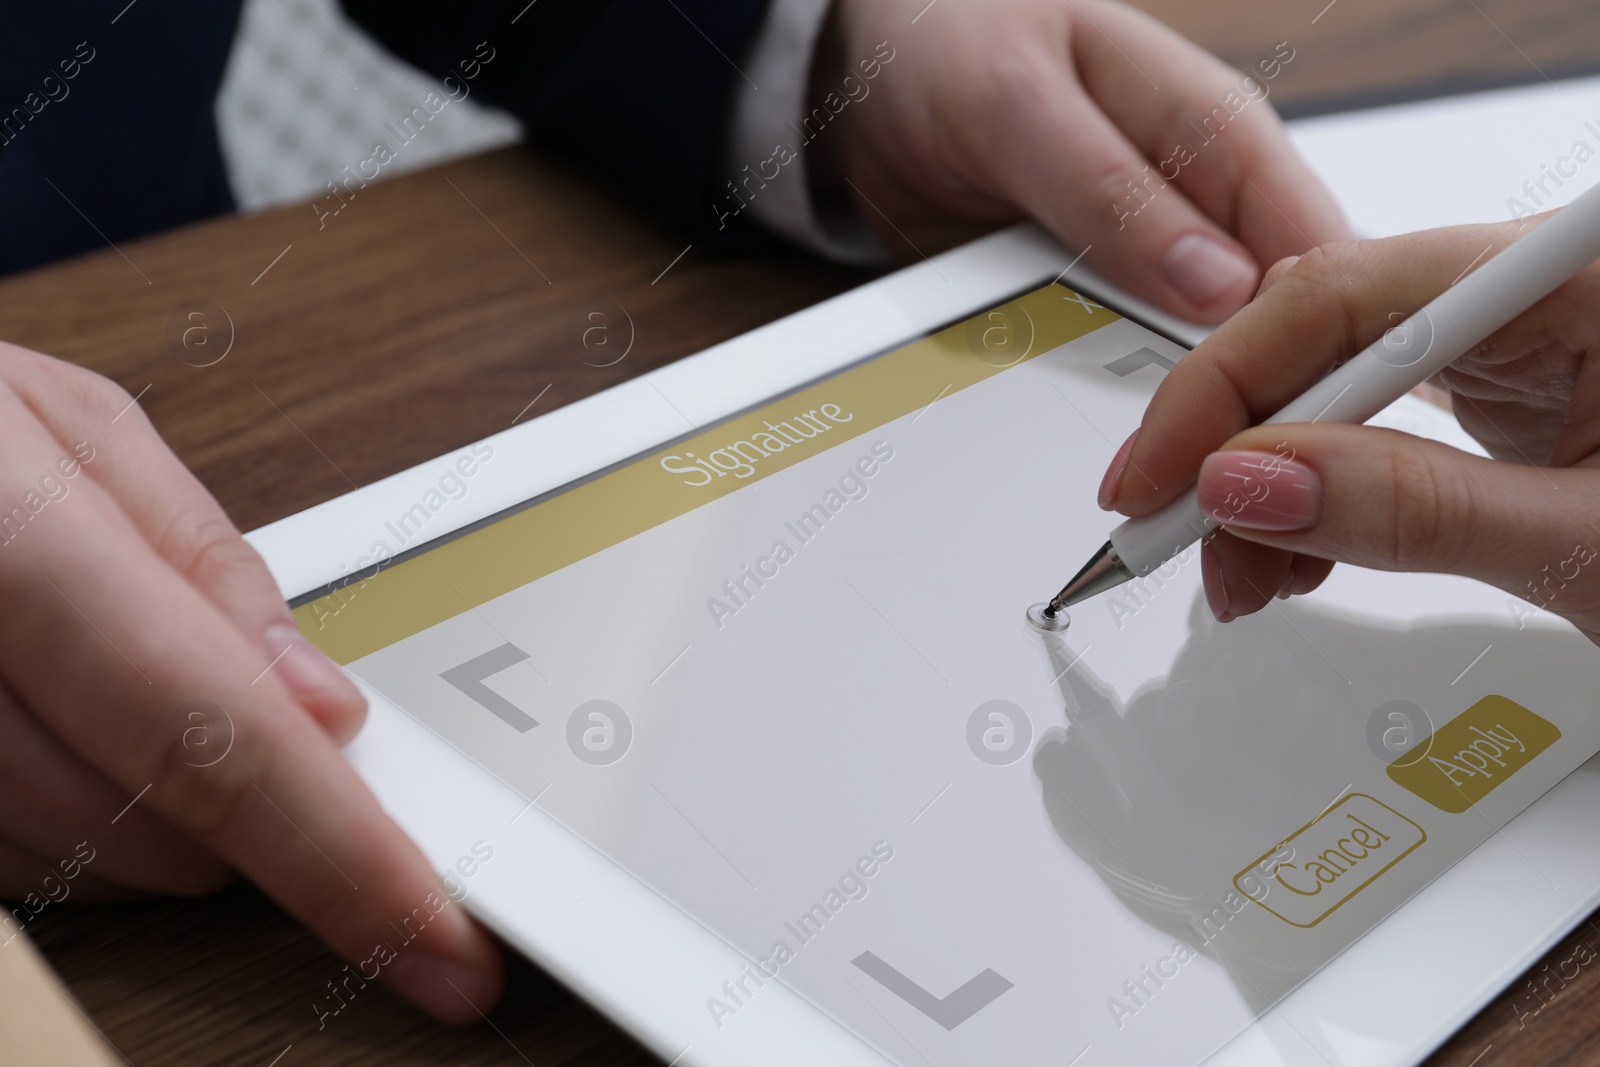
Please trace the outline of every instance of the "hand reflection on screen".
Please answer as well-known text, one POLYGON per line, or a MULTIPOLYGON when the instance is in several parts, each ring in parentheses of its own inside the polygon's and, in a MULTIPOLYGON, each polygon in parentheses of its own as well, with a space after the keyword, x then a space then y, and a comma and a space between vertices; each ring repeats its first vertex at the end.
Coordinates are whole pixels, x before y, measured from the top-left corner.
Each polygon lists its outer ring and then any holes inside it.
MULTIPOLYGON (((1464 662, 1488 645, 1518 664, 1518 677, 1533 677, 1593 658, 1573 632, 1477 622, 1397 628, 1296 600, 1226 626, 1215 623, 1197 596, 1190 611, 1189 636, 1166 679, 1126 697, 1098 678, 1067 635, 1038 635, 1064 704, 1065 725, 1046 730, 1032 763, 1053 828, 1135 915, 1227 969, 1247 1003, 1262 1011, 1420 887, 1392 876, 1378 892, 1308 928, 1290 926, 1238 891, 1233 879, 1347 794, 1366 791, 1417 821, 1440 815, 1381 775, 1389 754, 1369 749, 1369 717, 1398 699, 1410 702, 1440 726, 1486 694, 1489 675, 1454 684, 1464 662)), ((1266 880, 1263 901, 1286 891, 1266 880)), ((1495 830, 1485 817, 1479 839, 1495 830)))

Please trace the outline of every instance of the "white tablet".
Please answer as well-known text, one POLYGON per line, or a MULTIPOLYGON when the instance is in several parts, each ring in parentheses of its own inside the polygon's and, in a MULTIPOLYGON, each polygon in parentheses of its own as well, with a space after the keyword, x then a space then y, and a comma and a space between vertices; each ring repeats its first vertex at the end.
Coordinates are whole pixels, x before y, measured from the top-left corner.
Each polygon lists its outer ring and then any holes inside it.
MULTIPOLYGON (((1416 1062, 1600 900, 1600 778, 1584 762, 1600 748, 1600 653, 1567 625, 1471 580, 1338 569, 1322 589, 1222 627, 1206 611, 1193 553, 1142 581, 1078 606, 1064 635, 1034 632, 1023 616, 1103 541, 1113 520, 1094 505, 1100 473, 1194 333, 1108 288, 1026 225, 939 257, 249 535, 293 601, 302 630, 364 685, 373 713, 349 754, 391 813, 458 884, 482 920, 676 1065, 1404 1064, 1416 1062)), ((1471 447, 1445 415, 1407 400, 1380 419, 1471 447)))

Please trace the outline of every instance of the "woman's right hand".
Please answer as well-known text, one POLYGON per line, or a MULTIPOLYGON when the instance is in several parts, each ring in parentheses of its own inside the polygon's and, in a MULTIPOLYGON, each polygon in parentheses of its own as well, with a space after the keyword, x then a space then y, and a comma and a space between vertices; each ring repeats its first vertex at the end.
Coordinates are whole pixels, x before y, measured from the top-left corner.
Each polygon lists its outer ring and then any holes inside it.
POLYGON ((1256 425, 1517 238, 1531 225, 1551 224, 1544 216, 1523 223, 1465 226, 1373 241, 1329 245, 1273 266, 1256 299, 1171 371, 1148 408, 1141 429, 1108 470, 1101 505, 1131 516, 1148 515, 1197 482, 1203 509, 1226 519, 1222 532, 1202 550, 1205 588, 1212 610, 1223 621, 1261 609, 1273 596, 1306 593, 1320 584, 1336 561, 1390 571, 1448 572, 1479 578, 1529 603, 1512 605, 1520 621, 1544 610, 1563 616, 1600 643, 1600 265, 1590 267, 1458 360, 1434 380, 1449 390, 1457 419, 1494 458, 1486 459, 1393 430, 1338 424, 1256 425))

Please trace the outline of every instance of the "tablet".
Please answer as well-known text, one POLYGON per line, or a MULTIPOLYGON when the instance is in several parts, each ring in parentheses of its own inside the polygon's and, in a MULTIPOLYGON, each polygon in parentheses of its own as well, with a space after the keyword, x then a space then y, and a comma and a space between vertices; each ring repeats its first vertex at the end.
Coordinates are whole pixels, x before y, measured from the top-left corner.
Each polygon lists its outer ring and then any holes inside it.
MULTIPOLYGON (((1103 540, 1113 520, 1094 505, 1099 477, 1166 372, 1199 335, 1106 286, 1031 226, 979 241, 249 535, 292 600, 303 633, 359 680, 374 710, 350 758, 478 917, 676 1065, 1415 1063, 1600 898, 1600 782, 1585 761, 1600 748, 1597 650, 1561 621, 1471 580, 1338 569, 1321 589, 1224 626, 1206 611, 1193 551, 1144 579, 1074 608, 1067 632, 1043 635, 1023 620, 1103 540)), ((1446 415, 1407 399, 1379 421, 1474 448, 1446 415)))

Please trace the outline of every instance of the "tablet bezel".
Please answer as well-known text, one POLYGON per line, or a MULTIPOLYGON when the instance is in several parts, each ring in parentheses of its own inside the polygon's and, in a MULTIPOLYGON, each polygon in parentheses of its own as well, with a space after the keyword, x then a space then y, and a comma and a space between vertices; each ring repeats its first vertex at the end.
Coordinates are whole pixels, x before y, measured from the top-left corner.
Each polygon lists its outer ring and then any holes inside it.
MULTIPOLYGON (((497 855, 473 878, 466 904, 478 918, 669 1061, 676 1064, 881 1065, 890 1062, 790 988, 772 982, 731 1023, 713 1028, 703 1003, 745 960, 737 951, 428 730, 368 689, 373 713, 346 753, 384 805, 442 871, 480 839, 497 855)), ((1103 281, 1037 228, 1024 223, 921 263, 490 437, 495 459, 478 468, 465 495, 434 516, 430 536, 446 536, 703 427, 1054 279, 1106 301, 1137 321, 1191 346, 1207 331, 1171 318, 1103 281)), ((1600 822, 1583 816, 1600 806, 1600 762, 1591 760, 1218 1051, 1212 1063, 1416 1063, 1600 903, 1600 822), (1497 924, 1468 940, 1458 935, 1491 908, 1497 924), (1365 1030, 1353 1033, 1338 1020, 1362 1019, 1365 1030)), ((249 533, 287 599, 297 600, 361 569, 387 518, 403 513, 453 467, 457 453, 424 463, 249 533)))

